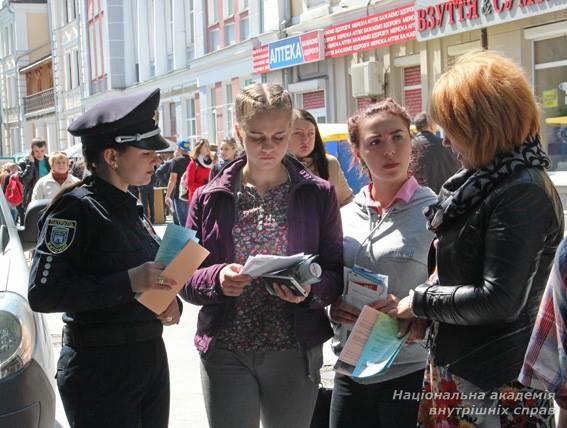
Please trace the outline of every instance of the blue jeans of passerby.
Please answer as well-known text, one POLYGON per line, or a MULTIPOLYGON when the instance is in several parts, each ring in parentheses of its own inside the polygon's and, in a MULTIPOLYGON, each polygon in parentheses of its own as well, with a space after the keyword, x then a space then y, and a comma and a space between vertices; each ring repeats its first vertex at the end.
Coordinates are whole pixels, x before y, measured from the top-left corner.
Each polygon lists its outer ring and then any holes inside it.
POLYGON ((179 225, 184 227, 185 226, 188 213, 188 201, 177 198, 173 199, 174 208, 175 212, 176 212, 179 223, 179 225))
POLYGON ((10 211, 13 219, 15 224, 17 224, 18 216, 18 211, 17 207, 10 206, 10 211))

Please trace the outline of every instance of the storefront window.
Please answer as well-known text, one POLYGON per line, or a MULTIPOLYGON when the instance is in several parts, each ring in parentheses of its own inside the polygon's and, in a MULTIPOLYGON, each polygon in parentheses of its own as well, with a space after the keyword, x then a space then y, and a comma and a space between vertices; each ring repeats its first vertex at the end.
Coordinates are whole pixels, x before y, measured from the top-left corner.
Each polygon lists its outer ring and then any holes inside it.
POLYGON ((546 149, 552 160, 552 169, 567 171, 567 36, 553 38, 534 42, 535 75, 534 84, 534 90, 542 109, 542 136, 546 149))

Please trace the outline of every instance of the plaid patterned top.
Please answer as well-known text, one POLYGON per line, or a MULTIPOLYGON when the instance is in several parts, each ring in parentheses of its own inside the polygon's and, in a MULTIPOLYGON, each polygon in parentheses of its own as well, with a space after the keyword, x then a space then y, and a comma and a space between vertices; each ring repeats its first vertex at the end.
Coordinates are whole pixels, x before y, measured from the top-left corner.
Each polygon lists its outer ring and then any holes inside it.
POLYGON ((537 389, 549 391, 555 395, 555 399, 560 406, 567 409, 567 330, 566 326, 567 318, 567 240, 564 239, 557 251, 553 268, 543 297, 540 306, 538 315, 525 358, 524 363, 519 379, 523 384, 537 389))

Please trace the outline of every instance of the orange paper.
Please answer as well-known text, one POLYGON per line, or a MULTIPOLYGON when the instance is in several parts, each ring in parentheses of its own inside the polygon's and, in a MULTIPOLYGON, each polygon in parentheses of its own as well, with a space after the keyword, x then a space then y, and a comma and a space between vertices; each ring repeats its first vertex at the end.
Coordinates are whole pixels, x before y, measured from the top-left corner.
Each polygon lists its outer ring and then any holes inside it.
POLYGON ((189 242, 166 268, 161 275, 165 278, 176 280, 177 285, 168 290, 160 290, 152 289, 142 293, 137 296, 138 301, 158 315, 164 312, 184 285, 185 285, 191 276, 206 258, 210 252, 191 239, 189 242))

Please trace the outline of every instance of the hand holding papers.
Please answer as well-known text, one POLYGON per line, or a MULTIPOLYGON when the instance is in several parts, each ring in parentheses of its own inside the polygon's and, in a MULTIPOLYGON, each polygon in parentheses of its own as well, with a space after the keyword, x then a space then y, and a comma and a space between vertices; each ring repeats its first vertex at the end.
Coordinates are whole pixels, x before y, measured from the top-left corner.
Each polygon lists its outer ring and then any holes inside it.
POLYGON ((195 231, 177 225, 169 224, 166 230, 159 250, 155 261, 167 264, 167 268, 163 271, 162 276, 176 281, 177 286, 169 290, 149 290, 139 294, 136 297, 139 302, 157 314, 163 313, 174 299, 177 294, 189 279, 193 273, 210 253, 196 242, 195 231))
POLYGON ((335 365, 334 370, 340 373, 357 378, 364 378, 376 375, 388 369, 394 361, 407 337, 398 338, 398 321, 368 306, 364 306, 360 315, 335 365))
MULTIPOLYGON (((345 289, 342 297, 343 301, 360 310, 366 305, 376 301, 386 299, 388 294, 388 276, 374 273, 359 266, 355 266, 352 268, 344 268, 344 277, 345 289)), ((352 324, 341 324, 336 330, 336 337, 343 345, 347 340, 352 329, 352 324)))
POLYGON ((268 292, 274 296, 278 296, 273 287, 273 282, 288 289, 296 296, 307 297, 308 292, 302 285, 312 284, 318 282, 322 272, 321 266, 314 262, 315 256, 300 253, 292 256, 257 255, 249 257, 241 273, 246 274, 252 277, 262 277, 264 285, 268 292))

